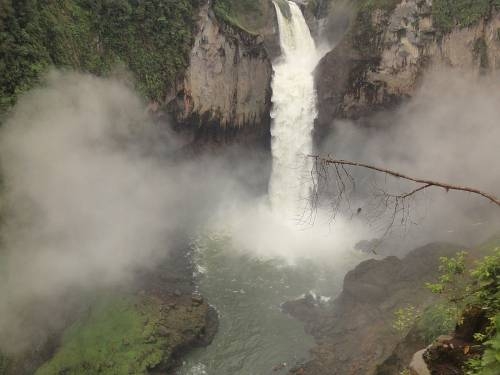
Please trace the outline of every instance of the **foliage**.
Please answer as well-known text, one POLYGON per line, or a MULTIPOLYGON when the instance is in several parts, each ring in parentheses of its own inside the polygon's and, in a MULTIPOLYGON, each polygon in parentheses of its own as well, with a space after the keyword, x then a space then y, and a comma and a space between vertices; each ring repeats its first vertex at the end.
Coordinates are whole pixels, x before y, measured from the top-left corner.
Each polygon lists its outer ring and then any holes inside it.
POLYGON ((38 83, 41 76, 49 66, 65 67, 101 75, 109 74, 114 68, 125 65, 135 76, 138 88, 147 98, 156 99, 161 98, 169 84, 187 64, 194 25, 193 14, 199 0, 180 0, 172 1, 150 0, 0 0, 0 114, 14 104, 18 96, 38 83))
POLYGON ((426 344, 430 344, 434 339, 440 335, 452 332, 456 325, 457 317, 459 313, 458 309, 453 305, 439 303, 434 305, 433 305, 424 311, 417 323, 418 332, 426 344))
POLYGON ((352 25, 351 30, 354 45, 363 55, 378 55, 379 51, 378 50, 383 37, 384 32, 383 28, 373 23, 372 15, 375 10, 381 10, 385 12, 391 12, 400 2, 400 0, 358 0, 356 3, 358 9, 352 25))
MULTIPOLYGON (((474 339, 486 349, 481 358, 472 358, 467 365, 467 375, 495 375, 500 373, 500 333, 498 329, 500 322, 500 238, 495 238, 479 250, 483 252, 489 249, 489 254, 476 264, 474 269, 468 272, 466 265, 466 252, 460 252, 453 258, 442 257, 440 269, 442 273, 437 283, 428 283, 427 285, 433 292, 446 296, 449 303, 459 313, 467 308, 472 307, 480 308, 490 320, 491 324, 474 334, 474 339)), ((422 326, 429 326, 429 322, 422 321, 422 326)))
POLYGON ((164 339, 153 336, 160 315, 158 303, 151 299, 147 301, 139 301, 131 297, 113 297, 98 301, 92 308, 88 318, 78 321, 67 330, 64 334, 61 347, 54 357, 37 371, 35 375, 74 374, 146 374, 148 368, 154 367, 160 363, 165 355, 165 348, 167 344, 164 339))
POLYGON ((483 18, 487 17, 494 8, 500 7, 500 0, 433 0, 432 10, 432 14, 435 27, 442 33, 446 33, 450 31, 455 27, 468 27, 476 23, 483 18))
POLYGON ((496 335, 484 344, 486 348, 482 357, 470 359, 466 365, 466 375, 496 375, 500 373, 500 330, 497 329, 500 325, 500 314, 498 314, 494 320, 496 335))
POLYGON ((485 257, 471 273, 472 276, 475 282, 475 290, 473 295, 477 303, 479 303, 482 309, 491 317, 500 312, 500 247, 496 247, 493 252, 493 254, 485 257))
POLYGON ((439 270, 441 274, 437 283, 426 283, 426 287, 436 294, 444 295, 450 303, 451 303, 456 307, 456 311, 461 311, 467 303, 468 292, 470 288, 469 283, 469 277, 466 266, 466 260, 467 252, 461 251, 454 258, 444 257, 440 257, 440 263, 439 270))
POLYGON ((378 9, 386 11, 391 11, 402 1, 400 0, 359 0, 358 5, 360 10, 368 10, 372 11, 376 9, 378 9))
POLYGON ((486 255, 481 261, 476 263, 476 268, 470 271, 467 270, 466 261, 467 252, 460 252, 454 258, 443 257, 440 259, 441 263, 439 269, 442 273, 437 283, 426 283, 426 285, 433 293, 445 295, 450 303, 454 304, 458 308, 462 310, 467 306, 479 306, 491 317, 495 315, 500 309, 500 247, 496 245, 497 241, 492 241, 490 249, 490 255, 486 255))
POLYGON ((497 329, 497 333, 493 338, 485 343, 487 349, 486 350, 481 360, 479 375, 494 375, 500 373, 500 330, 498 330, 498 327, 500 327, 500 314, 496 316, 495 322, 495 326, 497 329))
POLYGON ((426 309, 422 314, 415 306, 409 305, 403 308, 397 309, 394 314, 394 319, 392 327, 402 335, 406 335, 412 327, 416 327, 418 333, 428 345, 439 335, 451 332, 454 328, 456 324, 457 310, 456 306, 438 303, 426 309))
POLYGON ((214 5, 214 11, 218 17, 231 25, 251 34, 256 34, 259 28, 264 26, 265 18, 265 9, 267 2, 264 0, 215 0, 214 5))
POLYGON ((420 313, 415 306, 411 305, 406 306, 408 307, 398 309, 394 312, 395 318, 393 324, 393 328, 397 331, 405 335, 409 329, 414 325, 416 320, 420 317, 420 313))

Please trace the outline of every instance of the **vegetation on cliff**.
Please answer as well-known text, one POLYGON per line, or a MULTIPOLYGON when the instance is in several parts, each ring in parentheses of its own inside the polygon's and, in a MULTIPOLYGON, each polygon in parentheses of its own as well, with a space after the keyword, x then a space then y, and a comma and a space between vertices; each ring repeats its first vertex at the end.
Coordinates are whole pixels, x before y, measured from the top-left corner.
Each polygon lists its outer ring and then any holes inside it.
POLYGON ((400 0, 358 0, 358 4, 359 8, 361 11, 368 10, 372 11, 376 9, 379 9, 387 11, 391 11, 402 1, 400 0))
POLYGON ((428 283, 427 287, 436 294, 444 298, 442 303, 433 305, 421 315, 413 309, 404 309, 396 311, 396 317, 395 326, 409 328, 416 319, 415 327, 420 334, 424 336, 425 342, 429 343, 440 335, 452 332, 456 325, 456 331, 450 345, 441 347, 435 344, 426 352, 427 360, 432 368, 453 368, 460 373, 471 375, 491 375, 500 373, 500 237, 496 237, 491 240, 476 250, 474 255, 485 256, 480 261, 476 261, 475 266, 471 267, 471 257, 465 252, 460 252, 454 257, 442 257, 440 267, 441 275, 436 283, 428 283))
POLYGON ((180 0, 172 1, 150 0, 139 1, 131 0, 1 0, 0 5, 0 114, 16 102, 17 97, 38 83, 41 76, 50 66, 75 69, 99 75, 107 75, 118 67, 124 67, 134 74, 138 90, 148 99, 160 99, 176 76, 186 67, 194 28, 194 13, 199 0, 180 0))
POLYGON ((251 34, 257 34, 259 29, 265 26, 269 11, 269 0, 215 0, 213 9, 219 18, 233 26, 251 34))
POLYGON ((435 27, 442 33, 450 32, 455 27, 466 27, 471 26, 488 17, 493 10, 500 8, 500 0, 433 0, 432 9, 432 14, 435 27))
MULTIPOLYGON (((500 8, 500 0, 433 0, 432 5, 432 11, 433 25, 440 34, 444 34, 449 32, 456 27, 468 27, 478 23, 480 20, 488 18, 492 12, 500 8)), ((366 15, 371 13, 375 10, 379 10, 391 12, 402 0, 358 0, 359 15, 366 22, 371 23, 371 21, 366 15)))
POLYGON ((179 347, 189 344, 189 341, 201 334, 205 323, 206 305, 197 304, 192 306, 182 305, 169 306, 156 297, 119 295, 101 297, 91 305, 88 315, 81 318, 66 330, 62 339, 62 344, 54 356, 37 371, 35 375, 72 374, 147 374, 147 370, 155 368, 168 368, 171 364, 171 356, 179 347))

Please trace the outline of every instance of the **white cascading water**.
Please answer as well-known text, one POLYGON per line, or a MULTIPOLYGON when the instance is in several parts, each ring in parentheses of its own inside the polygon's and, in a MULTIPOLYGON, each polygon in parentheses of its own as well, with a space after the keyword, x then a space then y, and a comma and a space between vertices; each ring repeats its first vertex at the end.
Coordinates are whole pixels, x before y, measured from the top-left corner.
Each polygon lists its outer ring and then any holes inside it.
POLYGON ((272 131, 272 148, 273 164, 269 190, 271 206, 274 212, 286 218, 293 218, 302 213, 310 193, 312 160, 306 156, 312 153, 312 134, 314 122, 316 115, 316 94, 314 88, 313 71, 318 62, 320 57, 309 29, 298 5, 289 0, 290 15, 285 16, 277 2, 275 6, 278 20, 282 57, 273 65, 274 73, 272 86, 273 92, 272 131))

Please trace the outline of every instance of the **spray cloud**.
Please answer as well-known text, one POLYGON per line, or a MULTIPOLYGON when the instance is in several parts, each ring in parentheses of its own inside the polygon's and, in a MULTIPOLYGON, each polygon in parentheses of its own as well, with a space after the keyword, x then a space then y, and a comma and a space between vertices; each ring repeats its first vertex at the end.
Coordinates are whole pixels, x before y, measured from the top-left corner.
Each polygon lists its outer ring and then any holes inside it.
MULTIPOLYGON (((338 159, 350 159, 395 170, 412 176, 474 187, 499 195, 500 169, 497 164, 500 146, 499 107, 498 78, 478 77, 474 74, 457 71, 433 71, 428 74, 414 97, 395 111, 380 114, 369 119, 369 126, 360 126, 350 121, 338 121, 333 124, 334 131, 322 147, 321 154, 331 153, 338 159)), ((451 192, 447 194, 441 189, 432 189, 417 196, 410 206, 411 217, 405 230, 403 239, 406 249, 433 240, 446 240, 471 245, 489 235, 500 227, 500 214, 497 207, 473 195, 451 192)), ((359 190, 365 192, 360 196, 366 200, 368 193, 373 193, 373 185, 392 193, 412 190, 416 185, 408 185, 396 179, 356 169, 353 173, 357 180, 359 190)))

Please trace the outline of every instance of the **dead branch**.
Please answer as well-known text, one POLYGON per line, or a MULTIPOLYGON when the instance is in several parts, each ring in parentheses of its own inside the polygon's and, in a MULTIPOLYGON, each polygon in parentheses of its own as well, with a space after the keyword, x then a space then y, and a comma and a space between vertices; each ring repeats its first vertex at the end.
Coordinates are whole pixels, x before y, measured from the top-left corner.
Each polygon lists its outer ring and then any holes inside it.
POLYGON ((500 207, 500 200, 495 196, 491 194, 472 187, 455 185, 446 183, 413 177, 388 169, 363 163, 355 162, 347 160, 340 160, 329 157, 325 158, 318 155, 308 155, 315 159, 316 163, 327 165, 334 165, 338 175, 338 166, 344 167, 345 166, 351 166, 364 168, 383 173, 398 178, 414 182, 423 185, 406 194, 394 197, 400 199, 405 199, 423 190, 433 187, 443 188, 448 192, 449 190, 467 192, 481 196, 500 207))

